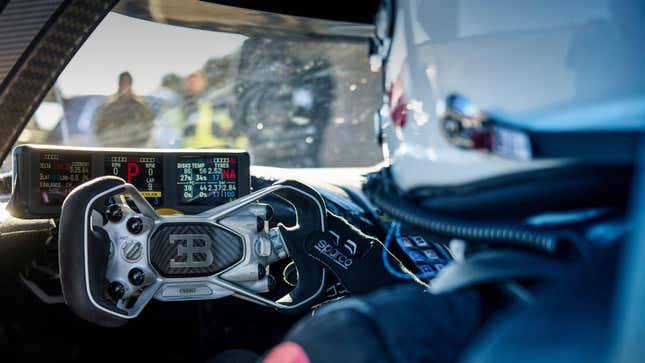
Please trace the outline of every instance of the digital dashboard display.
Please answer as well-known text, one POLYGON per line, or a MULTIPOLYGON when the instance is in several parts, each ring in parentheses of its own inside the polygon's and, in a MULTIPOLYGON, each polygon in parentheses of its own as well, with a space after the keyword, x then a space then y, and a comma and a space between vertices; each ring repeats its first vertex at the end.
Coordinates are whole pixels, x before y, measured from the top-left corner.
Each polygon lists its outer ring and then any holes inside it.
POLYGON ((43 205, 50 206, 60 206, 68 194, 77 186, 91 179, 90 156, 68 155, 57 153, 40 153, 39 183, 40 201, 43 205))
MULTIPOLYGON (((12 197, 6 207, 15 217, 27 219, 34 218, 56 218, 60 215, 63 202, 70 192, 81 184, 99 177, 114 175, 133 185, 160 214, 196 214, 249 194, 251 186, 249 153, 241 150, 204 149, 196 150, 170 149, 95 148, 21 144, 13 149, 12 197)), ((115 201, 110 198, 106 198, 106 205, 115 201)))
POLYGON ((118 176, 122 178, 127 182, 135 186, 153 207, 163 204, 162 170, 160 157, 152 156, 105 156, 105 174, 118 176))
POLYGON ((179 204, 184 205, 218 205, 235 199, 239 196, 238 185, 238 158, 234 156, 228 157, 186 157, 178 158, 177 163, 177 192, 179 196, 179 204))

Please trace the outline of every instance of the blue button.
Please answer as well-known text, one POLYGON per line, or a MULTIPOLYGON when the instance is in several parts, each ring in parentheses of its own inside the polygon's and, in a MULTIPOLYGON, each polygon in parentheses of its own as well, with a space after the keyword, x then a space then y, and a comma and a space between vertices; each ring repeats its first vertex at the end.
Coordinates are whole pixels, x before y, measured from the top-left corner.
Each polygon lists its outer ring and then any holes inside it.
POLYGON ((422 237, 417 235, 413 236, 410 236, 410 237, 418 247, 428 247, 430 246, 428 242, 422 237))
POLYGON ((405 237, 401 237, 397 239, 397 242, 401 245, 408 248, 414 247, 414 245, 412 241, 409 238, 405 237))
POLYGON ((424 249, 423 252, 427 258, 432 259, 432 260, 439 259, 439 257, 435 250, 433 249, 424 249))
POLYGON ((432 266, 423 264, 424 265, 420 265, 419 268, 421 272, 421 273, 428 274, 436 271, 434 269, 432 266))
POLYGON ((416 262, 422 262, 426 261, 426 257, 421 253, 418 251, 411 251, 409 254, 410 258, 411 258, 416 262))

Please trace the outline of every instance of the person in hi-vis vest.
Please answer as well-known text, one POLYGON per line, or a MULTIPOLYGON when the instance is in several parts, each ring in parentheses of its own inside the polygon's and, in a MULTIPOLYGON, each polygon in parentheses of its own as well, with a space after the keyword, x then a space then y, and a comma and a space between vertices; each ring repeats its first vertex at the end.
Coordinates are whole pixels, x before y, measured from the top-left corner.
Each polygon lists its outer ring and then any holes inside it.
POLYGON ((238 135, 237 129, 225 102, 210 100, 207 94, 208 86, 208 80, 203 72, 194 72, 185 79, 186 98, 182 106, 183 120, 183 130, 182 147, 191 148, 244 148, 246 144, 246 139, 238 135))

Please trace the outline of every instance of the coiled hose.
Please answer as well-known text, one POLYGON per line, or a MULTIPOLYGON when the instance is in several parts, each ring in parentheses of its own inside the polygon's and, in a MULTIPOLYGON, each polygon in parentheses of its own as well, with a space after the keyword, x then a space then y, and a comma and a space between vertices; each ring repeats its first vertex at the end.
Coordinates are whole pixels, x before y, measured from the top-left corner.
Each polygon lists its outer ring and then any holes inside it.
POLYGON ((365 194, 374 204, 395 219, 399 221, 430 233, 450 238, 462 239, 468 242, 479 242, 494 245, 501 245, 536 250, 550 254, 559 254, 565 251, 570 252, 572 247, 579 253, 584 254, 576 247, 575 238, 571 234, 564 231, 548 231, 528 226, 517 225, 471 222, 441 215, 431 212, 401 198, 395 193, 386 193, 381 183, 371 178, 364 187, 365 194))

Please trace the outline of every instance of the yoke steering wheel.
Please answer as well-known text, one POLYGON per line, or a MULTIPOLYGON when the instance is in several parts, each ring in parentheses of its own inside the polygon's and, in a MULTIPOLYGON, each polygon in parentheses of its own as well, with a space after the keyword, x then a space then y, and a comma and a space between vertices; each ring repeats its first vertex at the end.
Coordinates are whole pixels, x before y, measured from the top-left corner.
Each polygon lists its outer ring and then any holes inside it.
POLYGON ((312 188, 294 181, 280 182, 234 201, 196 215, 160 216, 134 186, 117 177, 107 176, 84 183, 72 191, 63 204, 59 232, 59 260, 62 289, 66 304, 79 316, 91 322, 108 327, 119 326, 138 316, 152 298, 163 301, 216 299, 232 295, 285 312, 301 312, 316 303, 325 286, 325 269, 305 252, 305 242, 327 231, 326 207, 323 198, 312 188), (265 267, 288 257, 293 258, 298 274, 297 286, 286 296, 274 301, 258 294, 268 291, 270 282, 265 267), (268 225, 272 209, 258 200, 273 194, 291 204, 296 214, 296 225, 288 227, 281 223, 269 230, 268 225))

